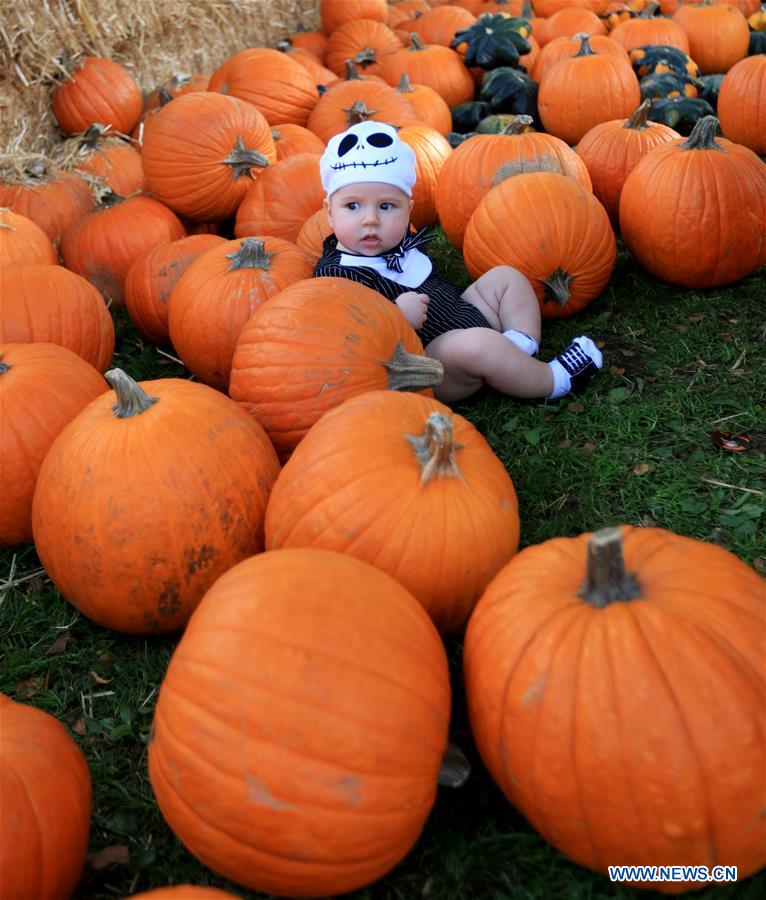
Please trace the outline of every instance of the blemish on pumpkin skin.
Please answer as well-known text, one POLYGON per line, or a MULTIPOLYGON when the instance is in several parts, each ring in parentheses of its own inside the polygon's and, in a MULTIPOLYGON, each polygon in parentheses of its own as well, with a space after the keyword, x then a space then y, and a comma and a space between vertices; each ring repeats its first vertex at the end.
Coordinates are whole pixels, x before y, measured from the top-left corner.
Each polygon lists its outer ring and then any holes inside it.
POLYGON ((163 582, 163 588, 158 599, 158 612, 160 616, 167 616, 171 617, 177 615, 181 608, 180 592, 180 582, 176 579, 170 579, 163 582))
POLYGON ((188 576, 192 576, 198 571, 204 569, 209 569, 211 561, 215 558, 215 552, 214 548, 207 544, 203 544, 198 548, 187 548, 184 553, 185 561, 185 565, 188 576))
POLYGON ((295 805, 277 800, 273 795, 266 784, 249 773, 245 772, 247 791, 248 798, 253 802, 277 810, 296 809, 295 805))
POLYGON ((544 692, 547 680, 547 674, 543 674, 527 688, 522 697, 522 702, 525 708, 538 706, 544 692))
POLYGON ((354 807, 358 805, 361 800, 361 786, 359 780, 352 776, 348 775, 343 777, 339 780, 338 785, 342 793, 344 802, 348 805, 354 807))

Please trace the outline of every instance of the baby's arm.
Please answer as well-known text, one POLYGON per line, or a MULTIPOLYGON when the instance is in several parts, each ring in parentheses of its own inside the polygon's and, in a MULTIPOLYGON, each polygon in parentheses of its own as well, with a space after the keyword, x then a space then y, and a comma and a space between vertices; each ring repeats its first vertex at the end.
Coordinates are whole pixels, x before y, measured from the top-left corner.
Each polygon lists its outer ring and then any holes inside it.
POLYGON ((428 294, 409 291, 399 295, 395 301, 396 305, 404 315, 410 325, 416 330, 422 327, 426 319, 429 300, 428 294))

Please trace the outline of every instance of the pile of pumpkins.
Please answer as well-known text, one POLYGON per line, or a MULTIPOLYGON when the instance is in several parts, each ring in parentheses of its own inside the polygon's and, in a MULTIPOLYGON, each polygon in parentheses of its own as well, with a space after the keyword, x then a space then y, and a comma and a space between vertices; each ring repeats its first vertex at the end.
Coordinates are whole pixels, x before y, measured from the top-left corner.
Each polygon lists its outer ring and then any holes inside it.
MULTIPOLYGON (((352 281, 311 277, 327 233, 318 161, 328 137, 365 117, 397 124, 419 161, 413 225, 439 224, 475 277, 495 265, 515 265, 531 279, 546 318, 574 315, 599 295, 614 268, 617 229, 647 272, 675 284, 702 289, 746 277, 766 259, 766 55, 746 55, 758 12, 751 0, 654 4, 597 0, 490 3, 479 0, 322 0, 322 30, 294 34, 278 48, 251 47, 234 54, 211 74, 175 78, 144 98, 129 71, 111 60, 88 56, 52 94, 52 112, 65 136, 59 158, 30 160, 23 178, 0 185, 0 444, 1 544, 31 542, 61 595, 97 625, 135 636, 183 631, 159 694, 148 754, 149 776, 163 816, 190 851, 213 870, 247 887, 288 896, 329 896, 369 884, 396 866, 418 840, 440 784, 457 781, 448 750, 451 689, 443 636, 464 633, 464 684, 475 743, 493 779, 544 838, 580 864, 602 872, 611 864, 737 864, 740 879, 764 866, 764 583, 747 565, 722 548, 654 528, 615 527, 518 550, 521 519, 513 480, 477 429, 432 396, 443 372, 392 303, 352 281), (680 59, 686 65, 722 75, 717 114, 699 118, 685 137, 651 118, 636 72, 660 73, 680 59), (115 338, 112 312, 123 306, 146 341, 172 347, 196 380, 164 378, 139 383, 111 365, 115 338), (509 116, 476 95, 489 84, 494 97, 533 80, 535 107, 509 116), (454 125, 486 111, 490 109, 468 136, 454 125)), ((41 898, 70 896, 81 873, 90 828, 91 790, 88 764, 60 722, 0 694, 3 783, 0 894, 41 898)))

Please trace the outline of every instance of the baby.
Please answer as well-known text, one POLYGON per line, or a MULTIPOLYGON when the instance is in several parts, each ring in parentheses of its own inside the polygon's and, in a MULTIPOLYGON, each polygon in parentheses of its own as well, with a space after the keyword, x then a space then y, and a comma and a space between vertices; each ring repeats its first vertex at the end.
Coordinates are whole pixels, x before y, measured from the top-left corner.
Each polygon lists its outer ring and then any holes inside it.
POLYGON ((432 262, 419 248, 430 240, 425 228, 413 235, 409 221, 416 168, 414 151, 397 136, 395 127, 370 120, 353 126, 330 140, 320 160, 321 181, 326 192, 324 207, 334 233, 327 238, 314 275, 348 278, 375 290, 394 302, 422 340, 426 354, 443 362, 445 378, 434 394, 446 404, 468 397, 485 384, 508 395, 521 398, 556 398, 579 389, 602 365, 602 354, 590 337, 579 336, 550 363, 536 359, 541 331, 540 307, 529 280, 516 269, 505 266, 493 267, 462 292, 434 272, 432 262))

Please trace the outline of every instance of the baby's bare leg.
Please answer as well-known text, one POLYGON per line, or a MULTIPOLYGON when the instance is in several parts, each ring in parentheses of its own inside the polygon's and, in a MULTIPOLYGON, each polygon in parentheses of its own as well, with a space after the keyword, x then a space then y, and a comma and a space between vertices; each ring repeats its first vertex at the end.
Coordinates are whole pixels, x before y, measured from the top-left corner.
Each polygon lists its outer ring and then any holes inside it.
POLYGON ((444 377, 441 385, 434 389, 436 397, 443 402, 451 403, 474 394, 485 383, 505 394, 520 398, 545 398, 551 394, 553 387, 553 375, 549 365, 529 356, 508 340, 500 332, 487 328, 476 327, 449 331, 429 342, 425 349, 428 356, 439 359, 444 367, 444 377))
POLYGON ((481 276, 462 293, 463 298, 480 309, 494 329, 501 332, 511 330, 521 331, 539 343, 541 331, 540 307, 533 289, 528 279, 520 271, 508 266, 499 266, 491 269, 481 276))

